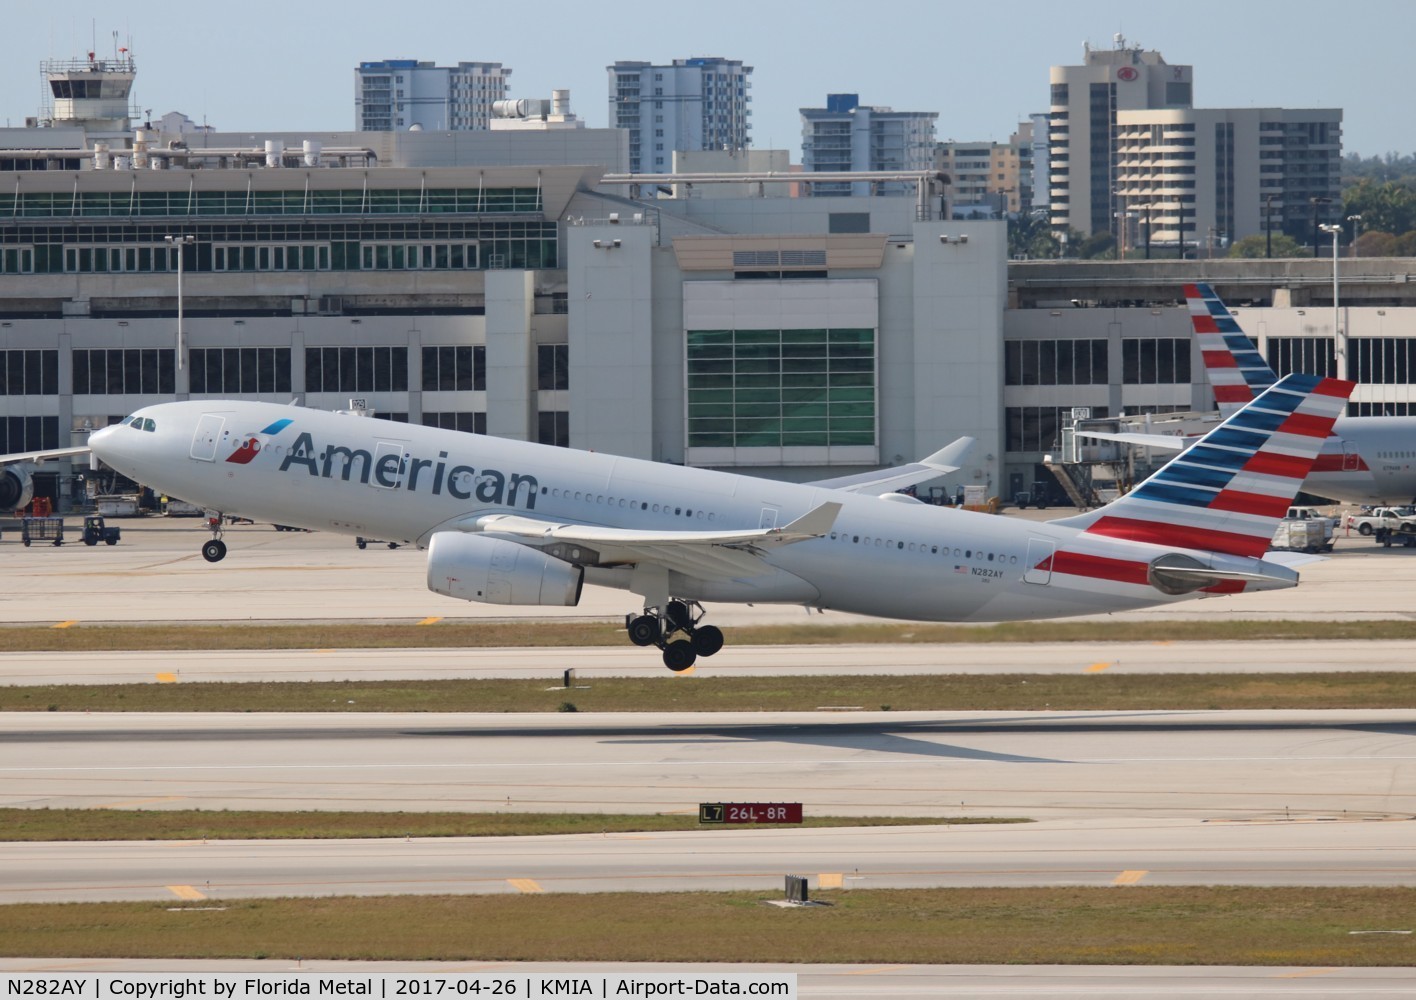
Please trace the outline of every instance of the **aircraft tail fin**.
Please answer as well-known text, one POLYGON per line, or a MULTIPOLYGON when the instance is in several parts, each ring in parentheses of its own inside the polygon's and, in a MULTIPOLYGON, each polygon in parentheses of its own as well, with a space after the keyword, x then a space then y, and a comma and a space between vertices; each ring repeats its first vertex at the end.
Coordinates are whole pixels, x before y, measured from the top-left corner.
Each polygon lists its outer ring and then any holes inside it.
POLYGON ((1208 284, 1196 283, 1183 286, 1195 335, 1221 415, 1227 417, 1276 383, 1278 377, 1240 327, 1227 308, 1208 284))
POLYGON ((1226 420, 1128 494, 1098 510, 1058 522, 1083 529, 1085 533, 1238 556, 1261 557, 1267 549, 1278 525, 1313 467, 1322 445, 1356 384, 1347 381, 1308 375, 1289 375, 1226 420))

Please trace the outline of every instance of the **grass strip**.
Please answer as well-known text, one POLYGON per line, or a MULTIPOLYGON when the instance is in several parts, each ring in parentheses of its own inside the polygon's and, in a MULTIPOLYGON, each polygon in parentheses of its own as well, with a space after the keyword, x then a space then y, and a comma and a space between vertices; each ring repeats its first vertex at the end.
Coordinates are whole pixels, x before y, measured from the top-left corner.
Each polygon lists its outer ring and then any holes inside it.
MULTIPOLYGON (((370 624, 337 622, 277 623, 267 621, 229 624, 152 623, 139 625, 83 624, 63 629, 30 625, 0 626, 0 647, 12 652, 147 650, 404 648, 462 648, 602 646, 627 645, 622 623, 602 621, 544 622, 515 621, 443 622, 430 626, 401 623, 370 624)), ((733 627, 729 641, 739 645, 776 645, 884 643, 1017 643, 1188 641, 1197 639, 1195 623, 1162 621, 1111 621, 1103 622, 1027 622, 992 625, 888 624, 821 625, 815 624, 733 627)), ((1203 639, 1214 641, 1277 640, 1416 640, 1416 620, 1342 621, 1234 621, 1205 622, 1203 639)))
MULTIPOLYGON (((294 811, 5 808, 0 809, 0 841, 48 842, 61 841, 398 838, 521 836, 743 829, 739 826, 700 825, 696 815, 517 813, 294 811)), ((807 817, 800 827, 860 827, 926 825, 961 825, 1030 822, 1023 818, 837 817, 807 817)))
POLYGON ((1413 929, 1416 888, 1140 887, 1118 888, 1043 888, 832 891, 813 894, 832 906, 783 910, 762 903, 781 894, 765 892, 351 897, 155 903, 16 904, 0 906, 0 953, 6 956, 576 962, 764 962, 1211 965, 1392 966, 1416 964, 1416 937, 1355 931, 1413 929))
POLYGON ((875 677, 789 674, 770 677, 672 676, 651 678, 594 678, 573 689, 547 686, 547 679, 404 680, 320 682, 204 682, 179 684, 57 685, 0 687, 0 711, 265 712, 725 712, 799 712, 834 706, 903 711, 1084 711, 1314 709, 1416 709, 1416 673, 1390 672, 1235 674, 931 675, 875 677))

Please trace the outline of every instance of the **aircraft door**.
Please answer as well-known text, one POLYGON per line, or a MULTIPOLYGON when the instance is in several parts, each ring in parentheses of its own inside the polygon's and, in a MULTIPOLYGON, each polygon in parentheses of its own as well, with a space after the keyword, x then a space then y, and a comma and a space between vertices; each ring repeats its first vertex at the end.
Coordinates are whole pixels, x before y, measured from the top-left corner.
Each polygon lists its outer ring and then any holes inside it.
POLYGON ((369 483, 372 487, 383 489, 394 489, 402 486, 405 469, 405 446, 400 442, 378 441, 376 447, 369 483))
POLYGON ((1035 538, 1029 540, 1028 545, 1026 569, 1023 578, 1025 583, 1044 585, 1050 584, 1055 546, 1053 542, 1035 538))
POLYGON ((1361 471, 1361 458, 1359 450, 1353 442, 1344 440, 1342 444, 1343 451, 1342 460, 1342 470, 1346 472, 1353 471, 1361 471))
POLYGON ((203 414, 199 419, 189 452, 191 459, 208 462, 214 461, 226 418, 217 414, 203 414))
POLYGON ((763 530, 771 530, 777 528, 779 510, 774 507, 763 507, 760 516, 759 528, 763 530))

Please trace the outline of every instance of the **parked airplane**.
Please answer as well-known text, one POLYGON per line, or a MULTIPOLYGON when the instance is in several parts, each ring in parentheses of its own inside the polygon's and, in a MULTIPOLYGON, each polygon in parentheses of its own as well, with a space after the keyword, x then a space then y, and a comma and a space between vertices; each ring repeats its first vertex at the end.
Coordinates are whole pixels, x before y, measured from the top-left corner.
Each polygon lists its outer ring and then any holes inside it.
MULTIPOLYGON (((1339 417, 1302 490, 1345 503, 1376 505, 1410 504, 1416 496, 1416 417, 1339 417)), ((1221 417, 1229 416, 1279 380, 1221 300, 1206 283, 1184 285, 1188 309, 1221 417)), ((1173 451, 1187 447, 1197 439, 1157 434, 1084 432, 1087 437, 1173 451)))
MULTIPOLYGON (((427 584, 438 594, 485 603, 573 606, 585 582, 627 589, 642 598, 642 613, 626 618, 631 642, 660 647, 666 667, 679 671, 722 648, 722 631, 703 622, 702 601, 787 603, 894 618, 933 621, 995 621, 1048 618, 1145 607, 1202 596, 1291 587, 1299 580, 1293 569, 1263 558, 1279 517, 1290 504, 1353 385, 1300 375, 1279 382, 1130 494, 1099 510, 1047 524, 927 506, 902 494, 866 495, 874 482, 898 483, 900 469, 826 484, 793 484, 267 403, 196 400, 153 405, 89 437, 93 455, 135 480, 217 511, 297 526, 411 542, 428 549, 427 584)), ((217 526, 202 552, 213 563, 226 552, 217 526)))

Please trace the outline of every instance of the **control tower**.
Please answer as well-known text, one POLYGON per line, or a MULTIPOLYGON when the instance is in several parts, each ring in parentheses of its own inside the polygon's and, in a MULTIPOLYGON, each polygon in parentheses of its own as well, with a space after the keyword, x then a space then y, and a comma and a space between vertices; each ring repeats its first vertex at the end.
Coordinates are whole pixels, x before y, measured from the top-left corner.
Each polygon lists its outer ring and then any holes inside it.
POLYGON ((119 48, 113 59, 99 59, 90 51, 86 59, 46 60, 40 65, 44 80, 44 104, 40 113, 45 123, 54 127, 80 127, 92 136, 129 134, 136 109, 130 109, 130 97, 136 73, 135 63, 128 50, 119 48))

